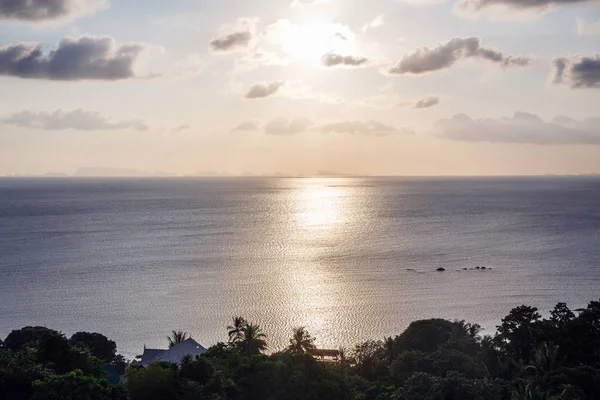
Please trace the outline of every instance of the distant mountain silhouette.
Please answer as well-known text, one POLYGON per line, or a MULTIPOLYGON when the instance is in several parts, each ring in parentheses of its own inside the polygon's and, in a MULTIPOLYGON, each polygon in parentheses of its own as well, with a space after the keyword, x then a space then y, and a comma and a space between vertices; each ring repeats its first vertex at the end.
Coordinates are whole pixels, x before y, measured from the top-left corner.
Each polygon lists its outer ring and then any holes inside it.
POLYGON ((103 167, 81 167, 75 171, 75 173, 71 176, 78 177, 172 177, 176 175, 163 171, 157 171, 151 172, 132 169, 103 167))

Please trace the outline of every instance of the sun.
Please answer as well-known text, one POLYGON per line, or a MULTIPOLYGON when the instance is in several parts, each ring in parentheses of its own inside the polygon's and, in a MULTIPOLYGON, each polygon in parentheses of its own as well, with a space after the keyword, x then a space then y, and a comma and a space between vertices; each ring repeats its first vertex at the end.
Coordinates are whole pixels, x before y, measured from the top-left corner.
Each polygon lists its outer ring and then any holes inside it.
POLYGON ((326 53, 333 52, 340 54, 346 54, 351 53, 355 36, 349 28, 343 25, 329 23, 320 23, 296 25, 287 20, 279 20, 270 35, 272 43, 280 45, 283 52, 297 61, 301 61, 313 64, 320 64, 321 59, 326 53))

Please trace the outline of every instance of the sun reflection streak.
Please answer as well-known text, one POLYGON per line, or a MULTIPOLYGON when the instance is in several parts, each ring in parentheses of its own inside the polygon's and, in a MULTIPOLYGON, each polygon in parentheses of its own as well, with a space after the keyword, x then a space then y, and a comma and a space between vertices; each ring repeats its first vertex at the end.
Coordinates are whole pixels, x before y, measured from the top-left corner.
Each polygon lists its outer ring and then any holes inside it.
POLYGON ((336 272, 331 270, 325 260, 332 247, 339 243, 339 235, 343 233, 345 223, 349 221, 352 209, 350 193, 351 189, 343 184, 343 179, 315 178, 301 181, 291 200, 296 211, 295 221, 290 221, 289 239, 294 243, 293 248, 299 251, 294 265, 285 270, 289 291, 287 295, 294 309, 290 316, 292 325, 306 326, 310 332, 325 342, 331 341, 327 336, 340 317, 340 307, 343 302, 343 284, 336 272))
POLYGON ((344 218, 343 211, 347 194, 345 188, 340 186, 328 185, 328 181, 323 182, 315 182, 308 185, 298 194, 297 205, 297 219, 299 227, 313 229, 317 228, 324 229, 330 229, 343 222, 344 218))

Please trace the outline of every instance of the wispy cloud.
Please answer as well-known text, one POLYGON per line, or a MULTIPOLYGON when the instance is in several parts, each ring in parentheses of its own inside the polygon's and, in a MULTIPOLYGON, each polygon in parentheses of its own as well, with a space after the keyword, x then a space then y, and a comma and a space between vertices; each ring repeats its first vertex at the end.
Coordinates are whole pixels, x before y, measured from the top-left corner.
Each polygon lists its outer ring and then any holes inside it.
POLYGON ((364 57, 355 56, 347 55, 346 56, 329 52, 323 55, 321 59, 322 64, 327 67, 345 66, 346 67, 358 67, 363 65, 367 63, 368 59, 364 57))
POLYGON ((364 33, 370 30, 378 28, 384 25, 385 25, 385 16, 384 14, 380 14, 371 21, 364 25, 360 30, 364 33))
POLYGON ((45 112, 22 111, 8 116, 2 119, 3 123, 31 129, 54 130, 65 130, 69 129, 86 131, 131 129, 143 131, 148 130, 148 127, 144 121, 140 120, 127 120, 115 121, 108 117, 106 117, 95 111, 88 111, 79 109, 70 111, 57 110, 51 113, 45 112))
POLYGON ((425 47, 418 49, 412 53, 406 55, 395 65, 388 69, 389 74, 420 74, 443 69, 450 67, 460 60, 472 58, 482 59, 499 65, 503 67, 521 67, 529 65, 531 59, 524 57, 516 57, 504 54, 495 50, 481 46, 479 38, 473 37, 468 38, 454 38, 444 44, 432 49, 425 47))
POLYGON ((450 119, 439 120, 436 124, 439 137, 454 140, 476 142, 523 143, 552 145, 569 144, 589 144, 600 145, 600 118, 591 118, 581 121, 566 117, 558 117, 550 122, 546 122, 536 115, 517 111, 512 118, 484 119, 474 119, 464 114, 459 114, 450 119))
POLYGON ((261 124, 257 121, 243 121, 232 127, 230 131, 232 132, 243 131, 255 131, 259 130, 261 124))
POLYGON ((369 120, 371 121, 345 121, 330 123, 320 127, 321 132, 326 133, 331 133, 329 132, 367 136, 386 136, 386 135, 402 133, 407 134, 412 132, 405 129, 398 129, 393 126, 383 123, 384 122, 369 120))
POLYGON ((282 135, 286 136, 293 135, 306 131, 313 123, 310 119, 306 118, 301 118, 289 119, 281 117, 280 118, 276 118, 270 121, 265 124, 264 129, 265 133, 272 135, 282 135))

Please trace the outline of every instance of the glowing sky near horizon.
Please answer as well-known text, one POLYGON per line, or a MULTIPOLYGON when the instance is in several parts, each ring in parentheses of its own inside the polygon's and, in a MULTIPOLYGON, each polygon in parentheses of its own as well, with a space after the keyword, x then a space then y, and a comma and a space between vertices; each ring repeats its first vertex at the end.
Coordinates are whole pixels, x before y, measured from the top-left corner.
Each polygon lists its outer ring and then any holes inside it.
POLYGON ((352 174, 405 175, 575 174, 600 172, 600 5, 597 1, 463 0, 416 1, 412 0, 232 0, 214 1, 57 0, 38 2, 0 0, 0 175, 71 173, 85 166, 179 174, 314 174, 321 171, 352 174))

